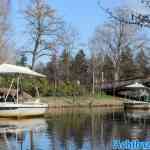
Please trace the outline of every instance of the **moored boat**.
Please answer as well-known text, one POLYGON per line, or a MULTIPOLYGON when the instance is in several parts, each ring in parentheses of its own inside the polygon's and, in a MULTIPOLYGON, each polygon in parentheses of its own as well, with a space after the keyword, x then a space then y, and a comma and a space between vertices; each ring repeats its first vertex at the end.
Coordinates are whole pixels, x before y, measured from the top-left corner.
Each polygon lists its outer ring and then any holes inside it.
POLYGON ((42 77, 46 77, 45 76, 41 74, 31 70, 29 68, 13 65, 8 64, 4 64, 0 65, 0 75, 7 75, 12 76, 17 78, 16 83, 17 84, 16 95, 15 97, 11 97, 10 95, 11 89, 15 81, 14 77, 9 88, 6 96, 0 98, 3 100, 0 103, 0 117, 22 117, 35 116, 39 116, 44 115, 48 107, 48 104, 42 103, 39 100, 39 98, 37 101, 33 102, 31 100, 26 102, 21 102, 19 98, 19 93, 20 89, 19 86, 21 77, 24 76, 42 77), (11 102, 10 100, 11 98, 11 102))
POLYGON ((20 104, 16 104, 8 102, 9 103, 5 102, 7 103, 0 103, 0 117, 20 117, 39 116, 44 115, 47 107, 48 107, 47 104, 39 103, 40 104, 35 103, 29 104, 24 103, 20 104))
POLYGON ((133 97, 131 98, 135 97, 135 99, 125 99, 124 102, 124 108, 127 109, 150 109, 149 93, 148 90, 149 92, 149 88, 145 86, 142 84, 136 82, 136 83, 129 85, 128 85, 125 87, 133 90, 134 89, 136 94, 131 96, 133 97))
POLYGON ((150 103, 148 102, 143 101, 129 100, 125 100, 124 103, 124 108, 127 109, 150 109, 150 103))

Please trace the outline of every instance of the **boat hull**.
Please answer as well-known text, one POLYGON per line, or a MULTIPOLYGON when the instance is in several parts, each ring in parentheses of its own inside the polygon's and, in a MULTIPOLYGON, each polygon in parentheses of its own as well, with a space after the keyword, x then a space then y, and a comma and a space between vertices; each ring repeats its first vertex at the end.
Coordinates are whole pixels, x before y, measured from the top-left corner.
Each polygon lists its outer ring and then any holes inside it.
POLYGON ((127 109, 145 109, 143 110, 147 109, 150 109, 150 103, 148 102, 139 101, 135 101, 129 100, 130 101, 125 101, 124 104, 124 108, 127 109))
POLYGON ((46 104, 18 104, 2 103, 4 104, 0 104, 0 117, 23 117, 36 116, 40 116, 44 115, 48 107, 48 105, 46 104))

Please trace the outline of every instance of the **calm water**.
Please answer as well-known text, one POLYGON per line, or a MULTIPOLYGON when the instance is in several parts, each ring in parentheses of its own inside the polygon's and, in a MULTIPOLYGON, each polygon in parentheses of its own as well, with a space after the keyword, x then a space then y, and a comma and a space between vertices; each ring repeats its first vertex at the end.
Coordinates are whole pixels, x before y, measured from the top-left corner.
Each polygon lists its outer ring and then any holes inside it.
POLYGON ((45 119, 41 118, 31 119, 16 120, 0 119, 0 150, 112 150, 112 140, 117 139, 129 139, 150 140, 150 112, 137 111, 133 112, 123 112, 123 110, 113 110, 109 108, 107 109, 97 108, 95 109, 78 109, 70 110, 72 109, 62 110, 51 110, 51 113, 49 112, 45 119))

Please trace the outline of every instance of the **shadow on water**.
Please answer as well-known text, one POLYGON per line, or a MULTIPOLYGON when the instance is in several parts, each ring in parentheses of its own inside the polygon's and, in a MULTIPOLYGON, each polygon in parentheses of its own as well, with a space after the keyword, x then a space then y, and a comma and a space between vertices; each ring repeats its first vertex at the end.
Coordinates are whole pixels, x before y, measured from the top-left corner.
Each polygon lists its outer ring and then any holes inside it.
POLYGON ((85 109, 81 109, 65 109, 51 110, 47 115, 45 119, 43 118, 26 119, 18 120, 0 119, 0 150, 13 150, 11 149, 18 150, 102 150, 112 150, 112 141, 115 139, 122 139, 120 140, 128 139, 150 140, 150 133, 148 132, 150 128, 150 111, 124 111, 119 109, 103 108, 85 109))

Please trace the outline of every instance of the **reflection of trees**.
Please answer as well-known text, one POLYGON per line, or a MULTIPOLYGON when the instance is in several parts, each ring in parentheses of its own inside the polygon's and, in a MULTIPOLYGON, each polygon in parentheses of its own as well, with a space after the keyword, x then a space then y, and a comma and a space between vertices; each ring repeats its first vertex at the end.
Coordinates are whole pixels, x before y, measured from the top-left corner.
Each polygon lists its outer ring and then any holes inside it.
POLYGON ((51 139, 51 141, 53 144, 53 150, 61 149, 68 150, 69 150, 70 146, 72 146, 76 149, 84 149, 82 148, 86 145, 83 144, 88 144, 88 148, 92 150, 107 149, 111 149, 113 139, 120 139, 124 140, 129 139, 139 139, 140 137, 140 140, 148 139, 149 133, 147 132, 149 127, 149 123, 146 119, 145 122, 146 122, 144 126, 144 120, 139 121, 139 119, 136 120, 132 118, 132 119, 124 113, 123 112, 105 113, 100 112, 101 110, 96 112, 91 109, 88 113, 86 113, 78 111, 67 112, 55 116, 55 115, 48 120, 47 119, 48 127, 48 131, 50 135, 51 139), (57 144, 57 149, 56 147, 57 144))
MULTIPOLYGON (((67 150, 70 143, 74 143, 73 144, 76 148, 77 149, 82 149, 85 141, 88 141, 91 146, 91 150, 97 150, 95 149, 99 147, 97 146, 104 143, 102 142, 106 142, 107 145, 108 141, 109 143, 111 138, 109 138, 112 132, 112 128, 109 125, 106 127, 107 122, 104 120, 104 116, 100 111, 96 112, 94 112, 93 113, 92 108, 89 113, 75 112, 69 112, 61 115, 54 116, 50 119, 48 121, 48 128, 51 138, 52 136, 51 140, 54 139, 60 140, 58 141, 60 142, 56 141, 63 147, 63 149, 67 150)), ((54 144, 56 142, 55 140, 54 144)))
POLYGON ((59 142, 60 140, 61 146, 65 149, 67 149, 67 141, 71 139, 72 139, 75 144, 77 147, 77 149, 81 149, 82 148, 84 136, 86 135, 87 128, 90 121, 89 117, 85 115, 71 113, 67 113, 64 115, 60 116, 56 119, 54 119, 48 120, 48 129, 53 135, 59 137, 59 142), (52 133, 55 131, 55 134, 52 133), (53 131, 50 130, 54 129, 53 130, 53 131))
MULTIPOLYGON (((105 130, 104 132, 107 136, 104 135, 104 141, 109 141, 113 139, 138 139, 143 140, 147 138, 148 134, 147 130, 148 126, 147 127, 148 123, 145 127, 145 122, 142 117, 140 121, 140 118, 133 118, 133 116, 127 116, 127 114, 122 112, 123 113, 115 113, 114 119, 112 119, 112 115, 110 114, 107 115, 107 118, 105 124, 107 125, 106 127, 108 133, 107 134, 105 130), (110 124, 110 128, 108 125, 108 124, 110 124)), ((107 144, 109 143, 104 143, 107 144)))

